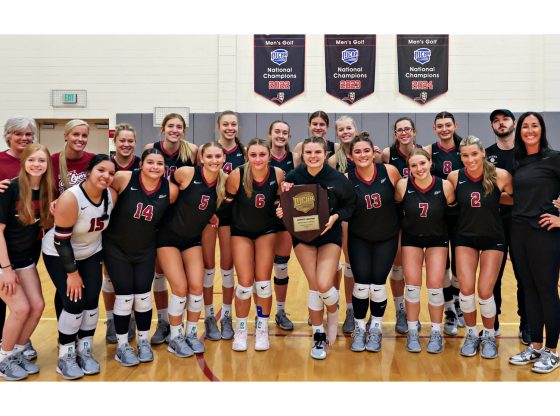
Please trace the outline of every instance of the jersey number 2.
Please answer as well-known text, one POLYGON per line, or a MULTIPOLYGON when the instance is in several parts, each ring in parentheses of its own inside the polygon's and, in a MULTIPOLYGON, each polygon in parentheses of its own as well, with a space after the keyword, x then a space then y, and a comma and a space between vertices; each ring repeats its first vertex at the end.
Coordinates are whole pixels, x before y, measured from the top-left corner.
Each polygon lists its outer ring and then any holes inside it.
POLYGON ((481 201, 480 203, 481 197, 481 196, 479 192, 472 192, 471 195, 471 207, 481 207, 481 201))

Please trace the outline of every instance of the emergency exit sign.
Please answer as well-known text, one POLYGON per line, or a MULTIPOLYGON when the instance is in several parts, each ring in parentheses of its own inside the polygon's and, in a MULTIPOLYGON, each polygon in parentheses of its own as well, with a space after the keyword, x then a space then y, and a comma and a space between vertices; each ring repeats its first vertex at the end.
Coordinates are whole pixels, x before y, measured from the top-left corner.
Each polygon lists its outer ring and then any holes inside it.
POLYGON ((76 93, 66 93, 64 94, 63 95, 63 103, 66 104, 76 104, 78 98, 76 93))

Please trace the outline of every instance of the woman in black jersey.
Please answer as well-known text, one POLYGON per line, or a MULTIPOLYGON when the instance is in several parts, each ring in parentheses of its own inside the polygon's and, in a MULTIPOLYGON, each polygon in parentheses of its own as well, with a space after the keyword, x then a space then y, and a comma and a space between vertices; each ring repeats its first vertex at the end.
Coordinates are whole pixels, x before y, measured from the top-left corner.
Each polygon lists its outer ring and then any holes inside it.
MULTIPOLYGON (((313 345, 311 351, 311 356, 316 359, 325 359, 327 354, 326 347, 336 341, 338 321, 338 303, 339 295, 334 285, 334 279, 341 253, 342 237, 341 221, 348 221, 354 209, 354 201, 355 197, 350 182, 339 172, 333 169, 325 163, 327 157, 325 139, 318 137, 311 137, 303 141, 302 147, 304 164, 286 175, 286 181, 282 186, 282 191, 288 191, 293 185, 308 184, 317 184, 327 190, 328 196, 330 217, 320 236, 307 243, 293 237, 294 250, 303 271, 307 278, 309 286, 308 308, 311 319, 313 334, 313 345), (323 326, 323 313, 325 305, 328 312, 328 338, 323 326)), ((283 217, 282 208, 278 208, 278 217, 283 217)))
POLYGON ((418 319, 420 310, 420 292, 422 284, 422 266, 426 265, 426 285, 428 289, 428 308, 431 320, 431 336, 426 350, 431 353, 441 353, 443 349, 443 341, 441 333, 441 323, 443 312, 443 284, 445 272, 445 262, 449 241, 445 213, 448 204, 455 198, 452 186, 448 181, 431 174, 431 158, 425 150, 419 148, 411 151, 408 161, 411 176, 401 179, 397 184, 395 192, 395 201, 401 202, 404 214, 401 239, 403 268, 406 286, 406 307, 408 330, 406 347, 409 352, 418 352, 422 350, 419 339, 418 319))
POLYGON ((355 169, 348 172, 347 177, 354 186, 356 197, 356 208, 348 223, 348 250, 355 281, 352 294, 353 310, 356 325, 353 333, 351 349, 355 351, 367 351, 376 352, 381 351, 382 333, 382 321, 387 301, 386 281, 397 248, 400 225, 394 198, 395 185, 401 177, 397 169, 389 164, 376 164, 374 147, 368 134, 364 132, 353 139, 350 148, 355 165, 355 169), (367 336, 365 319, 369 305, 371 309, 372 320, 367 336))
POLYGON ((224 185, 226 176, 222 169, 225 157, 223 148, 215 141, 202 146, 200 152, 200 165, 193 167, 183 167, 176 170, 172 179, 179 187, 179 195, 177 201, 166 214, 158 231, 156 242, 158 256, 171 285, 172 293, 169 306, 170 336, 168 351, 181 358, 204 352, 204 345, 197 337, 197 324, 203 305, 204 262, 201 244, 203 230, 215 215, 216 210, 224 198, 224 185), (183 313, 186 305, 187 319, 186 334, 183 328, 183 313))
POLYGON ((235 169, 229 176, 226 184, 227 200, 232 206, 232 224, 231 229, 233 257, 238 279, 238 283, 235 293, 235 308, 237 324, 232 349, 236 351, 247 351, 247 318, 251 304, 251 296, 254 285, 256 292, 256 303, 257 317, 255 341, 255 351, 269 350, 268 323, 272 300, 272 289, 270 279, 273 264, 277 222, 275 206, 279 192, 279 185, 284 179, 284 172, 279 168, 269 166, 270 150, 265 140, 256 138, 251 140, 247 146, 247 163, 235 169))
POLYGON ((557 350, 558 339, 560 332, 560 301, 557 288, 560 265, 560 220, 557 209, 553 204, 560 194, 560 153, 549 148, 546 132, 546 128, 542 115, 535 112, 526 112, 519 117, 515 138, 515 160, 513 177, 514 197, 512 229, 512 251, 516 260, 525 291, 526 309, 531 335, 531 344, 523 351, 511 357, 509 362, 518 366, 534 362, 532 370, 539 373, 549 373, 560 366, 557 350), (546 329, 546 342, 543 349, 543 328, 546 329))
POLYGON ((459 210, 459 215, 456 242, 457 276, 461 285, 460 301, 467 328, 464 343, 460 351, 463 356, 475 356, 481 343, 481 356, 488 359, 497 358, 498 354, 494 328, 494 323, 496 316, 496 305, 493 294, 493 290, 500 268, 505 249, 505 238, 500 213, 500 201, 502 193, 512 194, 511 176, 506 170, 497 168, 485 158, 485 152, 479 139, 474 136, 468 136, 460 142, 461 159, 465 167, 450 173, 448 179, 455 189, 459 210), (484 330, 480 339, 476 329, 475 284, 477 289, 484 330), (480 268, 477 280, 476 273, 480 262, 480 268))
POLYGON ((114 307, 114 322, 118 347, 114 358, 124 366, 132 366, 154 360, 149 341, 149 334, 152 315, 152 302, 151 289, 155 266, 156 248, 155 244, 156 228, 169 204, 175 202, 178 192, 177 187, 164 178, 165 166, 163 155, 159 150, 152 148, 143 152, 139 170, 116 172, 112 187, 119 195, 119 200, 112 213, 112 220, 108 228, 103 234, 103 259, 112 281, 116 295, 114 307), (133 309, 138 330, 137 355, 129 344, 129 326, 133 309))
POLYGON ((41 285, 35 262, 36 258, 35 249, 41 230, 52 227, 54 219, 49 209, 55 195, 55 189, 51 158, 47 148, 40 144, 30 144, 22 151, 19 176, 12 180, 6 191, 0 194, 0 297, 7 305, 10 310, 10 314, 4 326, 0 354, 0 375, 9 380, 20 380, 39 371, 39 367, 28 360, 23 353, 25 346, 40 320, 44 307, 41 285))
MULTIPOLYGON (((308 126, 310 137, 320 137, 324 139, 326 144, 327 157, 326 160, 335 153, 339 146, 339 144, 331 141, 326 138, 329 126, 329 117, 324 111, 318 110, 311 114, 308 119, 308 126)), ((302 148, 303 142, 299 142, 296 146, 293 152, 295 157, 302 159, 302 148)))

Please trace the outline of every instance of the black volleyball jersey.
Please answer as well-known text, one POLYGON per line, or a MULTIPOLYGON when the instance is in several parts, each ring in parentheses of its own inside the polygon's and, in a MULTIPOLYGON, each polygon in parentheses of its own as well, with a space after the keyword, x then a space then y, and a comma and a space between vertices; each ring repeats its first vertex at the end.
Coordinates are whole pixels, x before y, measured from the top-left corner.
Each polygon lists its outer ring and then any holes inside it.
POLYGON ((329 140, 325 139, 327 148, 326 157, 327 159, 332 155, 335 153, 335 143, 329 140))
POLYGON ((134 155, 133 156, 130 162, 126 166, 122 166, 118 164, 115 158, 116 157, 111 156, 111 159, 114 163, 116 168, 116 172, 121 171, 133 171, 140 168, 140 160, 141 159, 134 155))
MULTIPOLYGON (((408 178, 410 175, 410 171, 407 162, 407 156, 402 153, 399 149, 392 145, 389 149, 390 150, 389 157, 389 161, 388 163, 396 167, 403 178, 408 178)), ((418 148, 422 146, 416 145, 415 147, 418 148)))
POLYGON ((443 187, 443 181, 440 177, 433 176, 431 185, 423 190, 417 187, 413 177, 408 178, 405 192, 402 203, 404 215, 403 220, 403 231, 411 235, 426 237, 447 237, 447 226, 445 218, 447 203, 443 187))
POLYGON ((137 170, 132 172, 130 180, 127 186, 120 194, 117 203, 112 212, 109 227, 103 233, 103 242, 104 248, 111 245, 115 246, 130 259, 137 261, 142 260, 145 255, 155 248, 156 229, 170 203, 170 194, 168 179, 162 178, 158 187, 151 191, 146 190, 141 181, 141 172, 137 170))
POLYGON ((434 143, 432 146, 432 174, 444 179, 447 179, 448 174, 452 171, 462 168, 463 164, 460 157, 460 152, 457 147, 453 147, 450 149, 445 149, 438 143, 434 143))
POLYGON ((399 220, 396 207, 394 200, 394 187, 388 175, 386 167, 383 163, 375 164, 375 172, 373 177, 369 182, 362 178, 356 170, 348 172, 348 178, 353 185, 356 196, 356 204, 354 212, 352 216, 348 222, 349 226, 349 232, 367 241, 383 241, 395 236, 399 231, 399 220))
POLYGON ((241 148, 236 144, 233 148, 229 150, 225 150, 226 160, 224 164, 222 169, 225 173, 229 174, 235 169, 245 163, 245 157, 243 152, 241 148))
POLYGON ((213 215, 215 214, 217 205, 216 182, 209 183, 204 177, 201 166, 197 166, 190 184, 184 189, 179 191, 179 195, 174 205, 167 211, 159 231, 159 233, 173 233, 187 241, 199 237, 213 215))
POLYGON ((269 165, 272 167, 277 167, 283 170, 285 174, 289 173, 290 171, 294 169, 293 155, 292 152, 286 152, 283 157, 277 158, 271 154, 270 159, 269 165))
POLYGON ((464 168, 459 170, 458 179, 456 190, 456 196, 460 211, 459 216, 457 233, 463 236, 492 238, 498 241, 504 241, 504 233, 502 223, 500 216, 500 205, 499 203, 501 192, 496 185, 491 194, 486 196, 483 184, 483 177, 477 179, 470 177, 464 168))
POLYGON ((232 204, 232 227, 242 231, 253 233, 264 232, 274 228, 277 221, 275 201, 277 200, 278 190, 279 185, 277 181, 275 169, 271 167, 266 177, 260 183, 253 179, 253 191, 251 197, 247 196, 243 183, 244 170, 245 166, 239 166, 240 180, 239 188, 232 204))
POLYGON ((178 168, 185 166, 195 166, 190 158, 183 162, 179 157, 180 149, 173 153, 166 151, 163 145, 162 141, 153 143, 153 147, 161 151, 164 157, 165 165, 165 172, 164 176, 168 179, 172 178, 171 177, 178 168))
POLYGON ((348 173, 355 170, 355 164, 352 159, 351 159, 347 157, 346 160, 347 164, 346 165, 346 169, 343 171, 340 170, 340 166, 338 162, 337 162, 336 166, 336 170, 342 173, 348 173))

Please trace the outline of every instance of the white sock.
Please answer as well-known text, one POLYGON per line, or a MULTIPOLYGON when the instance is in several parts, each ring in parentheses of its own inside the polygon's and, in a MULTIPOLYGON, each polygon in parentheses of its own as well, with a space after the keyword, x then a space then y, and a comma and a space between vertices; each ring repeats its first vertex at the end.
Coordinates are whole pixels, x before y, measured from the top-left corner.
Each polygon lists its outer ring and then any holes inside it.
POLYGON ((418 321, 407 321, 407 323, 409 331, 412 330, 417 331, 418 329, 418 321))
POLYGON ((214 308, 213 304, 208 304, 210 305, 205 305, 204 308, 205 314, 205 318, 212 317, 210 316, 215 316, 214 308))
POLYGON ((128 333, 124 333, 126 334, 117 334, 117 338, 118 346, 119 347, 123 345, 128 344, 128 333))
POLYGON ((495 332, 494 328, 483 328, 483 336, 491 337, 495 337, 495 332))
POLYGON ((180 335, 183 335, 183 328, 182 324, 178 325, 170 325, 170 338, 171 340, 180 335))
POLYGON ((12 355, 14 352, 13 350, 9 351, 4 351, 4 350, 0 348, 0 362, 1 362, 5 359, 12 355))
POLYGON ((476 336, 478 336, 477 330, 476 326, 471 326, 473 327, 467 326, 466 328, 466 332, 467 336, 469 334, 476 336))
POLYGON ((25 349, 25 345, 15 344, 14 347, 14 353, 18 353, 23 351, 25 349))
POLYGON ((194 334, 196 337, 197 331, 197 322, 191 322, 187 320, 186 333, 189 334, 194 334))
POLYGON ((285 302, 278 302, 277 300, 276 305, 276 312, 284 311, 285 309, 285 302))
POLYGON ((380 331, 382 328, 382 321, 383 317, 372 317, 372 321, 370 327, 370 331, 374 328, 378 328, 380 331))
POLYGON ((431 331, 434 332, 441 332, 441 323, 436 323, 432 322, 431 325, 431 331))
POLYGON ((257 317, 257 321, 256 328, 261 329, 265 329, 265 331, 268 327, 269 318, 267 317, 257 317))
POLYGON ((149 338, 150 331, 149 330, 147 331, 138 331, 138 340, 148 340, 149 338))
POLYGON ((222 317, 228 316, 231 317, 232 315, 232 305, 230 304, 223 304, 222 307, 222 317))
POLYGON ((88 348, 92 350, 93 350, 93 338, 92 336, 88 336, 80 339, 78 339, 78 345, 77 347, 79 352, 80 352, 88 348))
POLYGON ((70 342, 72 343, 61 345, 59 345, 59 353, 58 357, 61 358, 65 355, 69 353, 74 353, 76 348, 75 343, 76 342, 70 342))
POLYGON ((168 323, 169 323, 168 316, 168 309, 166 308, 162 308, 164 309, 157 310, 157 312, 158 320, 162 320, 168 323))
POLYGON ((247 318, 238 318, 236 319, 237 323, 237 329, 240 330, 247 330, 247 318))
POLYGON ((318 333, 323 333, 325 332, 323 324, 318 326, 312 326, 312 332, 315 333, 320 332, 318 333))
POLYGON ((365 319, 356 319, 355 317, 355 325, 360 329, 364 331, 365 331, 366 327, 365 319))

